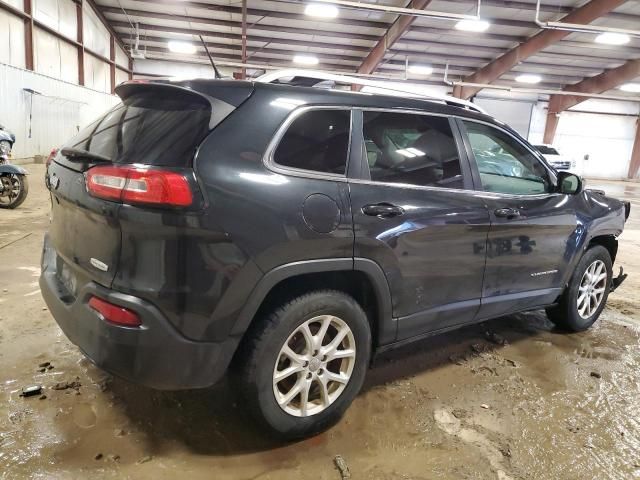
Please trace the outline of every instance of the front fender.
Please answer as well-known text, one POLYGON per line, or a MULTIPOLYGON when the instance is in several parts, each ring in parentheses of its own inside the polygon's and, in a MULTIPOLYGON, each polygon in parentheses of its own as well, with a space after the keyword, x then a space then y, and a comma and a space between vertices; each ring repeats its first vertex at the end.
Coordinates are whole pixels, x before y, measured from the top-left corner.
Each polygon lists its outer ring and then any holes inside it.
POLYGON ((25 169, 17 165, 9 164, 3 164, 5 165, 0 165, 0 175, 5 174, 9 174, 28 175, 28 171, 25 169))

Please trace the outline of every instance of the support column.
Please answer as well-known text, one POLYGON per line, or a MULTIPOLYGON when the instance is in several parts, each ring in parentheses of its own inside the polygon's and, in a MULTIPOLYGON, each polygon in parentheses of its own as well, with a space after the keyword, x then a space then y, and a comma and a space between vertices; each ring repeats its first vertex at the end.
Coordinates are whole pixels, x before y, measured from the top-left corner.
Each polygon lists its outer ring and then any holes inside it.
POLYGON ((115 93, 116 81, 116 42, 115 38, 112 34, 110 37, 110 72, 111 94, 115 93))
POLYGON ((628 179, 634 179, 638 177, 640 166, 640 117, 636 122, 636 133, 633 146, 630 163, 628 174, 628 179))
POLYGON ((24 12, 28 17, 24 19, 25 31, 25 65, 27 70, 33 71, 35 67, 34 62, 34 50, 33 45, 34 27, 32 3, 32 0, 24 0, 24 12))
POLYGON ((78 52, 78 83, 81 87, 85 85, 84 53, 83 25, 83 0, 79 0, 76 4, 77 30, 77 41, 79 44, 77 48, 78 52))
POLYGON ((548 144, 553 144, 554 139, 559 121, 560 115, 561 114, 550 111, 547 114, 544 134, 543 139, 543 143, 548 144))

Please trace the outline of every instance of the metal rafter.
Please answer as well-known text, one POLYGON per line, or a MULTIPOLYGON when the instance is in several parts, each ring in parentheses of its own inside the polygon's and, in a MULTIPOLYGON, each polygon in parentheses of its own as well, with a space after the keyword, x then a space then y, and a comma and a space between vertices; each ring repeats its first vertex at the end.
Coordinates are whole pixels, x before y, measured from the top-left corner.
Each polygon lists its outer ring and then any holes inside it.
MULTIPOLYGON (((415 16, 404 15, 400 15, 387 30, 364 60, 356 72, 363 74, 372 74, 378 66, 383 60, 387 51, 396 43, 409 28, 416 18, 415 16)), ((431 0, 411 0, 407 6, 414 9, 425 9, 431 2, 431 0)))
MULTIPOLYGON (((570 32, 555 30, 546 30, 538 33, 525 42, 510 50, 472 75, 465 78, 464 82, 481 84, 493 82, 516 65, 547 47, 570 35, 570 32)), ((605 15, 624 3, 626 0, 592 0, 562 18, 561 21, 571 23, 581 23, 586 24, 605 15)), ((483 88, 479 87, 467 87, 457 86, 454 90, 454 96, 465 99, 470 98, 483 88)))

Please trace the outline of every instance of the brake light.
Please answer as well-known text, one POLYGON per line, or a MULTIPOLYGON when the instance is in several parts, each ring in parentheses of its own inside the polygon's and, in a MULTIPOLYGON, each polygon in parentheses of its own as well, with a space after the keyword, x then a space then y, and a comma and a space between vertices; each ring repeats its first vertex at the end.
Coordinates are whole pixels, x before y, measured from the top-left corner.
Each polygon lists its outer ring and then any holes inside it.
POLYGON ((96 311, 107 321, 117 325, 129 327, 138 327, 142 325, 142 323, 137 313, 125 308, 108 302, 97 297, 93 296, 88 303, 89 306, 96 311))
POLYGON ((134 203, 173 206, 188 206, 192 204, 192 193, 187 179, 182 175, 173 171, 150 169, 131 166, 118 167, 114 166, 96 166, 86 172, 87 189, 92 196, 99 198, 127 203, 134 203))
POLYGON ((53 148, 50 153, 46 161, 46 166, 48 167, 51 163, 57 154, 59 150, 58 148, 53 148))

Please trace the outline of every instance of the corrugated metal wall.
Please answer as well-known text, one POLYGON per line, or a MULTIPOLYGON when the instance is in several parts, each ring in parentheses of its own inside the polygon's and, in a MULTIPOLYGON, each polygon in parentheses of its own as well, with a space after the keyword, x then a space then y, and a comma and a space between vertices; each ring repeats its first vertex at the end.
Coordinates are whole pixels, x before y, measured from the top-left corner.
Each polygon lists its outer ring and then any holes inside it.
POLYGON ((103 112, 118 102, 117 97, 4 64, 0 64, 0 123, 17 136, 13 152, 14 158, 27 158, 36 155, 48 155, 51 149, 60 145, 103 112), (31 89, 43 95, 32 95, 23 89, 31 89))

